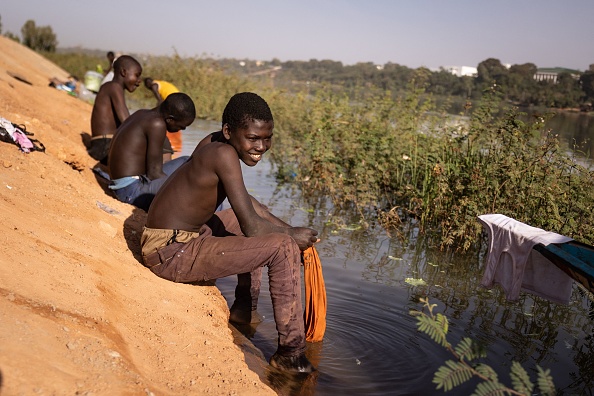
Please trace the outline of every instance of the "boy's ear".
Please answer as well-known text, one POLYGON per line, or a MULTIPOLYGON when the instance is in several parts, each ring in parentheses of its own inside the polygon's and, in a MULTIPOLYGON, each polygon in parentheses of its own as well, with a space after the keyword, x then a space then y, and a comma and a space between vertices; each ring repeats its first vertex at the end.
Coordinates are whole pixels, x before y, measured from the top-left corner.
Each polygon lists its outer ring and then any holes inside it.
POLYGON ((222 132, 225 139, 228 140, 230 139, 230 129, 228 124, 226 123, 225 123, 222 128, 222 132))

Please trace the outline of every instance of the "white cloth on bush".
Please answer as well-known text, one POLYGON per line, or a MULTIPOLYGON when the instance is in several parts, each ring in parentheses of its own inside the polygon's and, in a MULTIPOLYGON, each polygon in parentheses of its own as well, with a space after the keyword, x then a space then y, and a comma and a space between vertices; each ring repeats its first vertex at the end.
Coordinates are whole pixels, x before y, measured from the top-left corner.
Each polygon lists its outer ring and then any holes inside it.
POLYGON ((543 245, 565 243, 573 240, 572 238, 530 226, 509 217, 499 214, 488 214, 477 216, 489 234, 489 250, 484 273, 481 283, 484 287, 491 288, 495 284, 499 284, 503 289, 508 300, 518 300, 521 289, 555 302, 567 304, 571 295, 573 279, 550 261, 532 248, 539 243, 543 245))

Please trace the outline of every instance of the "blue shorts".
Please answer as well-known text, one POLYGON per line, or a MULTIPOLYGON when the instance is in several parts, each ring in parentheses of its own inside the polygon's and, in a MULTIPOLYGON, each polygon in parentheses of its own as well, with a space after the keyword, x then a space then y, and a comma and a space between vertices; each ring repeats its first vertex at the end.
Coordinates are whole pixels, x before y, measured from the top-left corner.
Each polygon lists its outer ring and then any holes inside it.
MULTIPOLYGON (((166 176, 153 180, 148 179, 145 175, 134 177, 134 181, 124 187, 116 189, 112 188, 118 200, 125 203, 131 204, 147 212, 154 197, 160 188, 171 174, 190 158, 187 156, 183 156, 167 162, 163 165, 163 171, 166 176)), ((112 186, 117 185, 117 181, 114 180, 112 186)), ((124 179, 128 179, 131 177, 125 177, 124 179)))

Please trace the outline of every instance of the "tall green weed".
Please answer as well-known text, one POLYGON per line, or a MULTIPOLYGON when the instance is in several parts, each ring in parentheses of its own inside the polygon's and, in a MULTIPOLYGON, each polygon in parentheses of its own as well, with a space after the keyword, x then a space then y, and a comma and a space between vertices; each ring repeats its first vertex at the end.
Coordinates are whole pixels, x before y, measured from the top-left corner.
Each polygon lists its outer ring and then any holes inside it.
POLYGON ((433 235, 440 246, 466 250, 481 239, 481 227, 476 216, 488 213, 502 213, 534 226, 564 234, 588 243, 594 243, 594 218, 592 212, 594 201, 594 175, 561 147, 557 136, 544 129, 547 114, 523 123, 517 108, 502 112, 499 106, 500 99, 496 91, 488 92, 470 118, 453 118, 440 110, 413 79, 407 92, 394 101, 389 92, 365 93, 366 101, 321 90, 313 97, 300 96, 294 97, 294 108, 281 108, 282 125, 275 134, 279 138, 273 156, 280 177, 298 180, 308 195, 329 197, 336 208, 356 210, 365 221, 378 219, 386 228, 398 228, 413 221, 420 231, 433 235))

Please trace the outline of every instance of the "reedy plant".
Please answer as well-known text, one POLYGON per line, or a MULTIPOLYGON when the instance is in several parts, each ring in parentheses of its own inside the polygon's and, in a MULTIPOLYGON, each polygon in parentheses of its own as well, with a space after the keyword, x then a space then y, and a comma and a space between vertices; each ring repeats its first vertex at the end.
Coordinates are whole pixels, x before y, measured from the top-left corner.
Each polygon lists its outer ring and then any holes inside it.
MULTIPOLYGON (((417 327, 419 331, 427 335, 435 342, 443 347, 454 356, 454 360, 448 360, 440 367, 434 375, 433 381, 436 385, 436 389, 442 389, 447 392, 476 377, 482 380, 477 386, 473 394, 478 396, 513 395, 532 395, 536 387, 523 367, 517 362, 512 362, 510 374, 512 389, 500 382, 497 374, 493 368, 486 364, 479 361, 487 356, 485 351, 471 338, 465 337, 454 347, 447 339, 449 324, 448 319, 444 314, 432 312, 437 304, 430 304, 429 299, 419 298, 427 312, 411 310, 410 314, 417 317, 417 327)), ((537 384, 541 395, 554 395, 556 391, 550 372, 537 365, 537 384)))
POLYGON ((476 216, 488 213, 501 213, 538 227, 564 234, 588 243, 594 243, 594 175, 562 149, 556 135, 545 130, 546 115, 521 122, 523 114, 513 108, 501 114, 500 97, 495 89, 488 91, 468 121, 455 122, 437 110, 431 99, 424 96, 423 89, 413 79, 406 94, 396 101, 392 100, 389 93, 365 92, 365 101, 321 90, 312 98, 300 97, 299 108, 293 108, 291 119, 275 134, 282 142, 275 150, 274 159, 281 176, 296 175, 308 196, 328 196, 336 207, 355 209, 365 221, 376 215, 385 227, 400 227, 412 218, 420 231, 437 236, 439 246, 467 250, 480 240, 482 229, 476 216))

